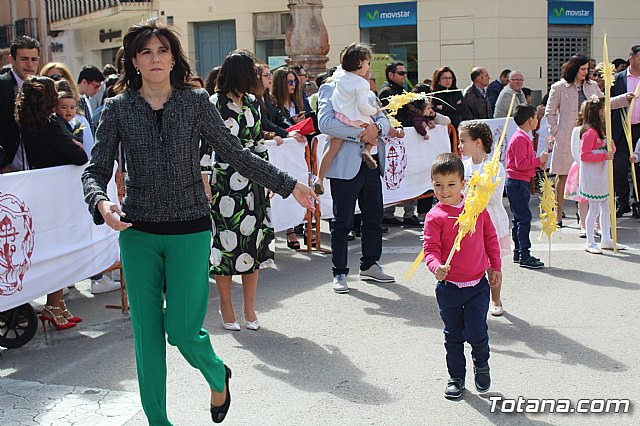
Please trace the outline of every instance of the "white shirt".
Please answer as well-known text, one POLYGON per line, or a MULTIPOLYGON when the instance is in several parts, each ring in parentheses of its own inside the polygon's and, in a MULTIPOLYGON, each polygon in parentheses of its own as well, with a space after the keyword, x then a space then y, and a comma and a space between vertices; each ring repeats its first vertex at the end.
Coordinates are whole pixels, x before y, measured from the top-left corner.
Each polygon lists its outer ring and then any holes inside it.
POLYGON ((351 120, 357 121, 358 120, 367 123, 371 122, 371 117, 378 113, 378 109, 370 104, 368 98, 370 90, 370 86, 367 80, 360 76, 352 72, 346 72, 339 66, 333 76, 335 83, 335 88, 331 99, 331 103, 335 112, 342 113, 351 120))

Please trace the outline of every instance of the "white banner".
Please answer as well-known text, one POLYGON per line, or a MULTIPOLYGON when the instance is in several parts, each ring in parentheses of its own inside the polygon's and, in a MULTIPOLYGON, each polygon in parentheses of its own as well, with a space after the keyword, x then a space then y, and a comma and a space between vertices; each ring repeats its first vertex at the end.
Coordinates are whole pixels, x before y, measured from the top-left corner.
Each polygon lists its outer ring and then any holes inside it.
MULTIPOLYGON (((439 125, 434 129, 428 131, 429 139, 427 140, 417 133, 413 127, 405 128, 405 137, 401 139, 386 139, 386 154, 385 173, 382 180, 383 199, 384 205, 389 205, 418 196, 433 188, 430 175, 431 165, 437 156, 442 153, 451 152, 449 139, 446 126, 439 125)), ((322 218, 332 218, 332 202, 329 179, 324 179, 325 194, 320 197, 322 218)), ((316 152, 319 162, 328 139, 327 135, 319 135, 318 140, 318 147, 316 152)))
MULTIPOLYGON (((118 233, 106 226, 95 226, 85 204, 80 177, 85 167, 69 165, 58 167, 0 175, 0 311, 4 311, 65 287, 101 272, 119 259, 118 233)), ((108 187, 109 198, 117 200, 115 183, 113 178, 108 187)))
MULTIPOLYGON (((550 135, 548 127, 547 117, 543 117, 540 121, 538 142, 536 155, 539 156, 544 150, 546 153, 548 146, 548 139, 550 135)), ((486 123, 491 128, 493 136, 494 146, 497 144, 504 128, 505 120, 504 118, 495 118, 497 119, 476 120, 486 123)), ((505 140, 502 147, 501 160, 504 164, 506 160, 505 158, 506 152, 510 139, 517 129, 518 127, 515 123, 514 119, 510 118, 508 123, 507 132, 505 136, 505 140)), ((531 132, 528 136, 532 137, 531 132)))
MULTIPOLYGON (((297 180, 306 184, 308 181, 308 169, 305 157, 305 151, 306 143, 301 143, 292 138, 285 138, 283 144, 278 146, 274 140, 266 141, 269 155, 269 162, 278 168, 288 173, 297 179, 297 180)), ((284 199, 279 195, 275 195, 271 200, 272 224, 276 233, 298 225, 303 222, 306 210, 298 204, 294 197, 290 196, 284 199)))

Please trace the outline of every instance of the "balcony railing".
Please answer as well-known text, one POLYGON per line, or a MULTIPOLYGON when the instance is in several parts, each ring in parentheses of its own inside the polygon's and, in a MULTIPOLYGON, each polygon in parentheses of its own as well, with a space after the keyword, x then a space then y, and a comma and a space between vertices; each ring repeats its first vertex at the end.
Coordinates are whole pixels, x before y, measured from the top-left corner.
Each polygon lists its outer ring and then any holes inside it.
POLYGON ((38 39, 38 18, 24 18, 16 21, 15 22, 16 35, 17 37, 25 35, 38 39))
POLYGON ((1 26, 0 27, 0 49, 5 49, 9 47, 12 39, 12 30, 13 26, 11 25, 3 25, 1 26))
POLYGON ((153 0, 132 1, 130 0, 47 0, 47 10, 49 22, 57 22, 82 16, 107 9, 129 4, 136 5, 153 4, 153 0))

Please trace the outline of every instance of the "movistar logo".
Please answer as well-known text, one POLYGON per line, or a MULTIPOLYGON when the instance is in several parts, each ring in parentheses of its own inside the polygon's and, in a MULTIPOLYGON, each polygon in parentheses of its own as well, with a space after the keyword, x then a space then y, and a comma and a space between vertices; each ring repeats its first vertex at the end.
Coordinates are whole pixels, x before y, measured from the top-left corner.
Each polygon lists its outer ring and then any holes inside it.
POLYGON ((404 11, 384 12, 380 13, 379 10, 375 10, 372 12, 365 12, 365 20, 372 22, 378 19, 387 19, 408 18, 411 16, 411 11, 404 11))
POLYGON ((565 11, 564 7, 559 8, 561 9, 553 8, 553 14, 558 18, 562 17, 564 15, 565 11))
POLYGON ((376 10, 372 12, 366 12, 365 17, 367 21, 374 21, 378 18, 380 14, 379 10, 376 10))
POLYGON ((586 9, 566 9, 563 7, 558 8, 553 8, 552 11, 554 17, 558 18, 567 17, 571 18, 572 17, 590 17, 590 10, 586 9))

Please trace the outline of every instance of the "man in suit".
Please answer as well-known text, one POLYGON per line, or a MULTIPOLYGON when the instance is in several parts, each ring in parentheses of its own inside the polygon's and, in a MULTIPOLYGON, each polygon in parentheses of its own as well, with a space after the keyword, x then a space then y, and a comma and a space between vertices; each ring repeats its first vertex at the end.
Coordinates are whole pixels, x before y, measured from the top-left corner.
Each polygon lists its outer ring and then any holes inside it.
POLYGON ((94 135, 98 123, 99 117, 93 117, 93 111, 90 105, 90 99, 98 93, 105 78, 102 72, 97 67, 90 65, 84 65, 81 70, 78 77, 77 85, 80 96, 79 105, 91 127, 91 130, 94 135))
POLYGON ((486 89, 490 82, 490 77, 487 70, 482 67, 476 67, 472 69, 471 76, 472 84, 463 91, 463 120, 486 119, 493 118, 493 111, 486 92, 486 89))
POLYGON ((522 105, 527 104, 523 90, 524 77, 521 71, 515 70, 510 73, 508 79, 508 85, 500 92, 495 105, 493 118, 503 118, 507 116, 512 97, 515 93, 516 96, 513 107, 515 112, 515 107, 522 104, 522 105))
POLYGON ((19 146, 20 139, 18 126, 14 118, 15 101, 20 87, 25 79, 36 74, 38 70, 40 44, 36 39, 26 36, 21 36, 11 42, 9 60, 12 70, 0 76, 0 145, 4 151, 4 158, 0 163, 0 173, 15 171, 17 167, 11 166, 19 146))
POLYGON ((331 242, 333 269, 333 288, 336 293, 347 293, 349 289, 346 279, 348 272, 348 236, 353 226, 355 205, 357 200, 362 213, 361 239, 362 255, 360 261, 360 279, 381 282, 394 282, 394 277, 385 273, 377 263, 382 253, 382 226, 383 206, 381 178, 385 165, 385 144, 378 136, 388 133, 390 125, 384 113, 380 113, 374 117, 375 124, 369 124, 364 130, 349 126, 336 119, 331 100, 335 87, 334 82, 325 84, 320 87, 318 101, 318 115, 319 129, 322 133, 345 140, 329 166, 326 176, 330 179, 333 202, 333 218, 331 222, 331 242), (378 169, 374 170, 368 168, 361 158, 361 152, 365 142, 377 146, 378 169))
POLYGON ((500 93, 503 89, 508 83, 509 78, 508 78, 511 71, 510 69, 504 69, 500 74, 499 78, 490 83, 486 90, 487 92, 487 96, 492 107, 495 111, 496 102, 500 93))
MULTIPOLYGON (((622 109, 613 109, 612 114, 612 137, 616 147, 616 152, 614 158, 614 183, 617 206, 616 216, 620 217, 631 211, 629 195, 630 191, 628 176, 630 163, 629 159, 630 155, 626 136, 622 123, 622 109)), ((631 48, 629 59, 629 67, 615 76, 612 97, 628 93, 634 93, 640 81, 640 45, 636 45, 631 48)), ((629 112, 627 107, 627 114, 629 114, 632 126, 632 142, 634 150, 640 136, 640 102, 636 101, 633 111, 629 112)), ((634 216, 640 218, 640 211, 637 199, 634 208, 634 216)), ((636 177, 640 175, 640 167, 635 162, 636 177)))

